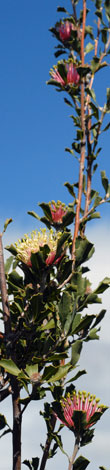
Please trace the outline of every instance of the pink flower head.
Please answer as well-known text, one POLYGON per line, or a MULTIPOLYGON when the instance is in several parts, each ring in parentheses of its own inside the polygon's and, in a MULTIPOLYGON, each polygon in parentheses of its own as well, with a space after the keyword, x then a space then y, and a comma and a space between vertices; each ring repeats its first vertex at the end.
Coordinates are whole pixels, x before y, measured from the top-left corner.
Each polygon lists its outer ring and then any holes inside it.
POLYGON ((64 41, 69 39, 71 34, 72 24, 68 21, 64 22, 66 23, 61 23, 60 27, 59 28, 59 35, 61 40, 64 41))
MULTIPOLYGON (((63 411, 64 420, 60 418, 59 418, 61 422, 70 428, 73 428, 75 433, 74 412, 79 411, 77 412, 81 411, 86 414, 85 415, 85 421, 83 430, 88 428, 94 425, 94 416, 95 412, 103 413, 105 411, 106 407, 103 406, 105 405, 98 405, 100 399, 96 399, 94 395, 87 394, 86 392, 80 392, 80 390, 77 394, 74 390, 72 394, 68 393, 66 397, 63 397, 60 403, 61 403, 62 413, 63 411)), ((58 414, 57 417, 59 417, 58 414)))
POLYGON ((80 77, 76 69, 77 68, 73 66, 73 63, 71 63, 67 65, 67 82, 68 84, 72 84, 77 85, 79 83, 80 77))
POLYGON ((57 201, 57 203, 54 202, 51 204, 50 205, 51 214, 53 222, 58 223, 62 223, 62 221, 65 214, 66 216, 67 210, 65 209, 65 205, 63 204, 59 201, 57 201))
POLYGON ((55 66, 53 71, 52 69, 50 73, 52 78, 52 79, 56 81, 62 85, 63 86, 65 86, 65 82, 58 71, 57 67, 55 66))

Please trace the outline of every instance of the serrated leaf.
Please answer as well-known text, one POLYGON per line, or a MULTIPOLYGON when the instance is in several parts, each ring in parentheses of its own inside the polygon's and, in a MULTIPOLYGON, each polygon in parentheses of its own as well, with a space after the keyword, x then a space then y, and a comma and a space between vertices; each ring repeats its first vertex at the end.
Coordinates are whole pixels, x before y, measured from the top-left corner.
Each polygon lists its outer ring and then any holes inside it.
POLYGON ((40 220, 40 218, 36 213, 35 211, 28 211, 27 213, 38 220, 40 220))
POLYGON ((7 422, 5 416, 2 414, 0 414, 0 430, 2 430, 7 424, 7 422))
POLYGON ((85 50, 85 54, 89 53, 90 52, 94 49, 94 44, 93 44, 90 42, 86 45, 85 50))
POLYGON ((32 468, 31 464, 29 460, 24 460, 22 463, 27 466, 30 470, 32 470, 32 468))
POLYGON ((9 359, 5 360, 6 359, 2 359, 1 361, 0 359, 0 366, 4 368, 6 371, 7 372, 12 375, 17 376, 18 376, 18 375, 20 372, 20 370, 16 365, 13 360, 9 359))
POLYGON ((8 220, 7 218, 5 222, 4 225, 3 234, 5 232, 9 224, 13 221, 12 218, 9 218, 8 220))
POLYGON ((109 289, 110 283, 110 278, 106 277, 99 283, 98 287, 94 290, 94 293, 98 294, 103 293, 108 287, 109 289))
POLYGON ((90 462, 89 460, 82 456, 79 456, 75 461, 73 465, 73 469, 71 470, 85 470, 89 464, 90 462))
POLYGON ((75 366, 79 359, 82 348, 82 344, 83 345, 81 340, 77 340, 72 346, 72 355, 71 360, 72 366, 75 366))
POLYGON ((74 376, 72 378, 65 383, 67 384, 73 382, 83 375, 87 373, 86 370, 81 370, 83 371, 80 371, 74 376))
POLYGON ((86 261, 90 259, 90 258, 93 254, 95 250, 94 247, 94 245, 85 238, 86 239, 82 239, 81 237, 78 237, 76 240, 76 266, 79 266, 86 261))
POLYGON ((10 269, 13 262, 13 256, 11 256, 6 260, 5 265, 5 274, 8 274, 10 269))

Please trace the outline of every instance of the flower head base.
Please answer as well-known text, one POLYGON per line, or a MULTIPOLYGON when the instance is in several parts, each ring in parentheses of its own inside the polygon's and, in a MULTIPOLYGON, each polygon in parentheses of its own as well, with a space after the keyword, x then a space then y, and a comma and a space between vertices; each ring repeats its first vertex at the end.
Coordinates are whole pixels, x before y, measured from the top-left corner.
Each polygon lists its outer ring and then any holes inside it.
MULTIPOLYGON (((50 252, 48 256, 45 261, 47 265, 53 264, 56 255, 57 243, 61 235, 61 232, 57 232, 57 234, 54 234, 53 230, 51 229, 47 232, 45 228, 38 231, 33 231, 30 236, 30 237, 26 234, 22 240, 18 240, 15 244, 17 252, 18 259, 22 261, 24 263, 31 267, 32 266, 31 259, 31 255, 32 253, 36 253, 41 250, 39 248, 44 247, 44 245, 48 245, 50 252)), ((55 261, 55 265, 61 258, 61 257, 56 260, 55 261)))
POLYGON ((76 433, 77 432, 77 428, 76 423, 78 420, 79 432, 86 430, 95 424, 96 421, 100 418, 100 414, 104 412, 106 409, 105 405, 100 404, 99 406, 99 399, 96 399, 95 396, 85 392, 86 391, 76 393, 76 391, 73 391, 72 394, 68 393, 66 397, 63 397, 60 403, 61 403, 61 412, 63 416, 63 419, 60 418, 62 417, 57 415, 57 416, 62 422, 64 424, 71 429, 76 433), (76 412, 82 412, 84 420, 83 418, 81 425, 79 425, 79 421, 78 416, 76 420, 76 412), (97 416, 94 414, 97 413, 97 416), (99 412, 99 417, 98 415, 99 412))
POLYGON ((69 21, 65 21, 65 23, 61 23, 60 27, 59 28, 59 35, 61 40, 64 41, 68 40, 69 39, 71 35, 72 25, 69 21))
POLYGON ((51 212, 52 220, 54 223, 60 223, 58 224, 62 223, 64 215, 65 216, 67 212, 67 211, 65 207, 65 204, 61 203, 61 201, 57 201, 57 202, 56 204, 53 200, 51 204, 50 202, 50 208, 51 212))

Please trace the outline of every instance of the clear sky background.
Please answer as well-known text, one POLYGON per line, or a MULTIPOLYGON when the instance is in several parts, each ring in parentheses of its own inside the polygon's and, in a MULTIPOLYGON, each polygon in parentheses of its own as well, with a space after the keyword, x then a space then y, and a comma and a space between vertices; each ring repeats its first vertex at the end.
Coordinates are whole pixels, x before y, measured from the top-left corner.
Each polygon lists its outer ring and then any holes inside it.
MULTIPOLYGON (((0 2, 0 159, 0 230, 2 230, 5 219, 9 217, 13 217, 13 224, 9 226, 8 230, 4 238, 4 244, 10 243, 36 227, 36 221, 26 214, 28 210, 34 210, 40 214, 40 209, 36 207, 39 202, 59 199, 67 204, 72 200, 63 184, 68 180, 71 184, 77 180, 78 168, 75 159, 65 152, 64 148, 70 146, 75 136, 72 120, 68 117, 71 111, 63 101, 63 94, 57 93, 54 88, 46 85, 49 75, 49 70, 56 62, 53 52, 56 42, 48 30, 58 20, 59 16, 55 11, 59 3, 70 9, 71 5, 70 1, 44 0, 5 0, 0 2)), ((110 329, 110 292, 103 296, 107 311, 107 316, 103 323, 100 345, 97 341, 85 348, 79 365, 88 369, 88 376, 80 379, 76 386, 89 390, 99 396, 104 403, 110 404, 110 367, 109 363, 110 351, 109 333, 110 329)), ((110 232, 110 205, 106 204, 101 209, 102 219, 91 223, 88 229, 88 236, 96 245, 96 254, 91 262, 91 279, 95 284, 106 275, 110 276, 110 250, 109 246, 110 232)), ((91 446, 84 447, 81 453, 95 462, 88 468, 95 470, 102 464, 109 467, 110 458, 109 443, 110 434, 108 412, 97 425, 96 438, 91 446)), ((45 436, 45 428, 42 432, 42 419, 39 415, 34 405, 30 413, 26 414, 25 423, 23 429, 23 458, 40 455, 39 440, 44 442, 45 436), (39 427, 39 438, 37 441, 37 423, 39 427), (34 420, 34 432, 32 435, 33 418, 34 420), (35 426, 35 412, 36 414, 36 429, 35 426)), ((94 87, 100 107, 104 105, 106 94, 106 87, 110 85, 110 67, 97 74, 94 87)), ((109 179, 110 177, 110 131, 101 135, 100 142, 102 149, 99 158, 99 171, 105 169, 109 179)), ((1 460, 0 469, 5 470, 11 469, 11 441, 8 445, 8 435, 0 443, 0 450, 1 460)), ((66 458, 62 456, 59 451, 58 457, 47 464, 47 470, 56 470, 56 464, 62 470, 67 468, 66 458)), ((66 430, 64 438, 69 451, 71 454, 72 438, 71 433, 66 430)), ((94 179, 93 187, 97 186, 103 196, 103 190, 101 186, 99 172, 94 179)), ((5 404, 8 414, 10 405, 8 400, 1 404, 1 414, 5 404)), ((88 5, 92 10, 90 17, 90 23, 93 18, 93 2, 89 0, 88 5)), ((41 402, 38 408, 41 409, 41 402)))

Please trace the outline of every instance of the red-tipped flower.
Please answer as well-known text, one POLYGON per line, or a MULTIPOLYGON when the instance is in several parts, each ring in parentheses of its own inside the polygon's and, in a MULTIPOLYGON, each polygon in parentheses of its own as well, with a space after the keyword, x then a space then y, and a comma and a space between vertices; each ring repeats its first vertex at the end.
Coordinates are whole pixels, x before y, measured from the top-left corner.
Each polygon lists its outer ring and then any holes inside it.
POLYGON ((69 64, 65 64, 65 69, 66 67, 65 74, 65 78, 62 78, 62 77, 58 70, 57 66, 54 66, 54 70, 52 69, 50 70, 50 74, 53 80, 56 82, 60 83, 61 86, 64 87, 68 84, 69 85, 78 85, 79 81, 80 81, 80 77, 77 71, 76 66, 75 67, 71 61, 69 64))
POLYGON ((67 73, 67 82, 68 84, 72 84, 77 85, 79 83, 80 77, 76 69, 73 65, 73 63, 69 63, 71 64, 68 64, 67 69, 68 70, 67 73))
POLYGON ((62 223, 62 221, 65 214, 66 216, 67 210, 65 209, 65 205, 63 204, 59 201, 57 201, 57 203, 54 202, 51 204, 50 205, 51 214, 53 222, 58 223, 62 223))
POLYGON ((66 397, 63 397, 60 403, 61 403, 61 407, 63 414, 64 420, 62 419, 57 415, 57 416, 61 421, 64 424, 75 432, 76 431, 76 427, 74 421, 74 412, 80 412, 82 411, 85 415, 85 420, 83 424, 83 430, 88 428, 94 425, 95 421, 94 415, 97 411, 97 413, 102 413, 105 411, 106 407, 103 406, 105 405, 98 404, 100 399, 96 399, 94 395, 87 394, 85 391, 76 393, 74 390, 72 394, 68 393, 66 397))
POLYGON ((72 24, 68 21, 64 22, 66 23, 61 23, 60 27, 59 28, 59 35, 61 40, 64 41, 69 39, 71 34, 72 24))

